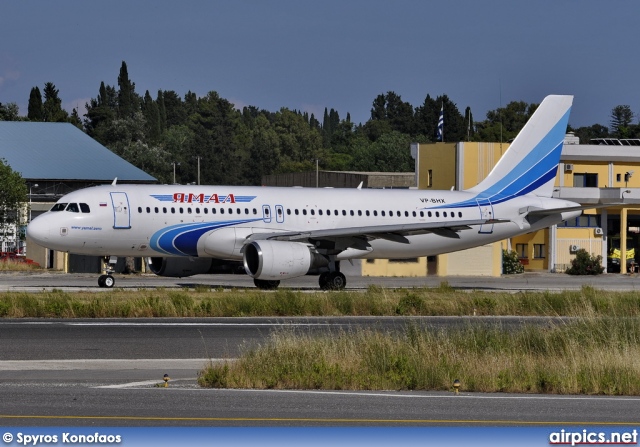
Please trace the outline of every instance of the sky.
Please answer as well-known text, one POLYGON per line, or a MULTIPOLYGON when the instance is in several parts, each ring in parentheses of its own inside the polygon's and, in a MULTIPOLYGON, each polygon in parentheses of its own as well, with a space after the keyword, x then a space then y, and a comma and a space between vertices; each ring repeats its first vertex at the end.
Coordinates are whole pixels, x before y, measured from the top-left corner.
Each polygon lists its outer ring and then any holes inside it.
POLYGON ((1 0, 0 5, 0 104, 15 102, 25 116, 30 90, 37 85, 42 93, 45 83, 54 82, 65 109, 77 108, 82 117, 87 101, 98 96, 100 81, 116 87, 122 60, 127 64, 129 76, 141 97, 148 89, 154 99, 158 90, 173 90, 183 97, 188 90, 202 96, 213 90, 240 108, 250 105, 275 112, 283 107, 314 113, 321 121, 325 108, 337 110, 343 119, 349 112, 353 122, 364 123, 369 119, 374 97, 392 90, 417 108, 427 96, 448 95, 462 114, 469 105, 476 121, 486 118, 486 112, 516 101, 539 104, 547 94, 575 94, 570 123, 573 127, 610 123, 610 112, 616 105, 629 105, 640 119, 640 60, 638 56, 640 5, 638 0, 412 0, 268 0, 91 0, 1 0))

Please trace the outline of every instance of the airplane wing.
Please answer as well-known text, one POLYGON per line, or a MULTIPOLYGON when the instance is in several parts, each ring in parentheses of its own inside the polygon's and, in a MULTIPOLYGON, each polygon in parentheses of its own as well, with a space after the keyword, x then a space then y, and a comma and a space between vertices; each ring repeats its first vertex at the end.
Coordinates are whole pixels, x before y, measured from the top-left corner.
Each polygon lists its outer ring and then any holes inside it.
POLYGON ((443 237, 454 238, 459 238, 458 231, 470 230, 473 225, 496 224, 510 222, 510 220, 490 219, 479 219, 462 221, 401 224, 359 227, 341 228, 296 232, 255 233, 248 238, 246 243, 256 240, 276 240, 311 243, 316 246, 322 245, 323 242, 333 242, 337 246, 348 248, 364 248, 369 240, 378 239, 383 239, 406 244, 410 243, 406 236, 429 233, 433 233, 443 237))

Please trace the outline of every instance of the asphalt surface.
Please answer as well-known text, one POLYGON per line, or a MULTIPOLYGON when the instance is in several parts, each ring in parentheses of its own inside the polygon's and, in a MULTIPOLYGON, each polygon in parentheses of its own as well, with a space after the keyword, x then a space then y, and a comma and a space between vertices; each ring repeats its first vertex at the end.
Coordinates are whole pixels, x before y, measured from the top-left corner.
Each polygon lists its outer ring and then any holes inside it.
MULTIPOLYGON (((461 290, 482 290, 509 291, 532 290, 578 290, 585 285, 604 290, 640 290, 640 274, 606 274, 594 276, 576 276, 554 273, 525 273, 516 275, 504 275, 500 277, 480 277, 462 276, 440 277, 433 276, 421 277, 347 277, 347 290, 363 290, 373 285, 388 288, 419 287, 437 287, 444 283, 461 290)), ((109 290, 97 287, 98 274, 66 274, 55 272, 36 272, 32 273, 0 272, 0 291, 38 291, 55 289, 66 290, 85 290, 102 291, 109 290)), ((162 287, 167 288, 186 288, 198 286, 207 286, 213 288, 255 288, 252 279, 245 275, 197 275, 186 278, 173 278, 161 277, 151 274, 115 275, 115 288, 138 289, 162 287)), ((280 287, 307 290, 319 290, 318 278, 314 276, 306 276, 280 282, 280 287)))
MULTIPOLYGON (((203 389, 197 385, 198 372, 210 361, 216 362, 235 358, 243 348, 263 342, 275 330, 293 330, 314 333, 368 327, 393 331, 406 325, 408 318, 300 318, 77 320, 0 320, 0 425, 7 426, 384 426, 509 426, 581 424, 640 425, 640 397, 624 397, 485 394, 462 392, 457 396, 450 392, 384 392, 219 390, 203 389), (168 388, 162 386, 164 373, 170 377, 168 388)), ((603 289, 634 290, 640 279, 631 276, 609 275, 592 278, 575 278, 558 275, 543 274, 509 278, 355 278, 349 283, 356 291, 372 284, 393 287, 437 286, 445 279, 451 286, 466 289, 501 290, 578 289, 584 285, 603 289)), ((103 291, 94 285, 95 275, 27 274, 0 274, 0 290, 22 291, 54 288, 103 291)), ((152 287, 190 287, 198 283, 216 287, 252 287, 251 280, 244 276, 196 277, 181 280, 144 276, 117 277, 118 286, 132 289, 152 287)), ((417 324, 435 327, 480 323, 518 326, 524 321, 548 325, 548 319, 452 317, 410 318, 417 324)), ((316 290, 315 277, 289 282, 292 287, 316 290)))

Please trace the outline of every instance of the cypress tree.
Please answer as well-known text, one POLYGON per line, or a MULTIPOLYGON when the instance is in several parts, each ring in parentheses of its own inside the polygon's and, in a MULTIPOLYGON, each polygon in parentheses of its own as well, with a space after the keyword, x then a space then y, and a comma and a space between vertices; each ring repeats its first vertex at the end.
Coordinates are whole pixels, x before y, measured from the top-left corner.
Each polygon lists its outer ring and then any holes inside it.
POLYGON ((43 114, 44 116, 42 97, 39 89, 37 86, 32 88, 30 93, 28 105, 28 116, 29 120, 39 122, 43 121, 43 114))

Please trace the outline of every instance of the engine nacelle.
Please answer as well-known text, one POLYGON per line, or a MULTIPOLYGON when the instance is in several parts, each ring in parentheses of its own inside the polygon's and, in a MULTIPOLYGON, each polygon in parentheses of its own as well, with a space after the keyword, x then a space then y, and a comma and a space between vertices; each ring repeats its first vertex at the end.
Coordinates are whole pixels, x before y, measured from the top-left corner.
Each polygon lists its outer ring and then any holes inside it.
POLYGON ((328 260, 320 254, 310 251, 308 244, 293 242, 261 240, 252 242, 244 247, 243 261, 246 273, 256 279, 271 280, 278 280, 297 277, 305 275, 311 270, 328 265, 328 260))
POLYGON ((198 274, 208 273, 212 270, 213 262, 213 258, 173 258, 151 257, 147 259, 147 263, 151 271, 158 276, 175 277, 186 277, 198 274))

